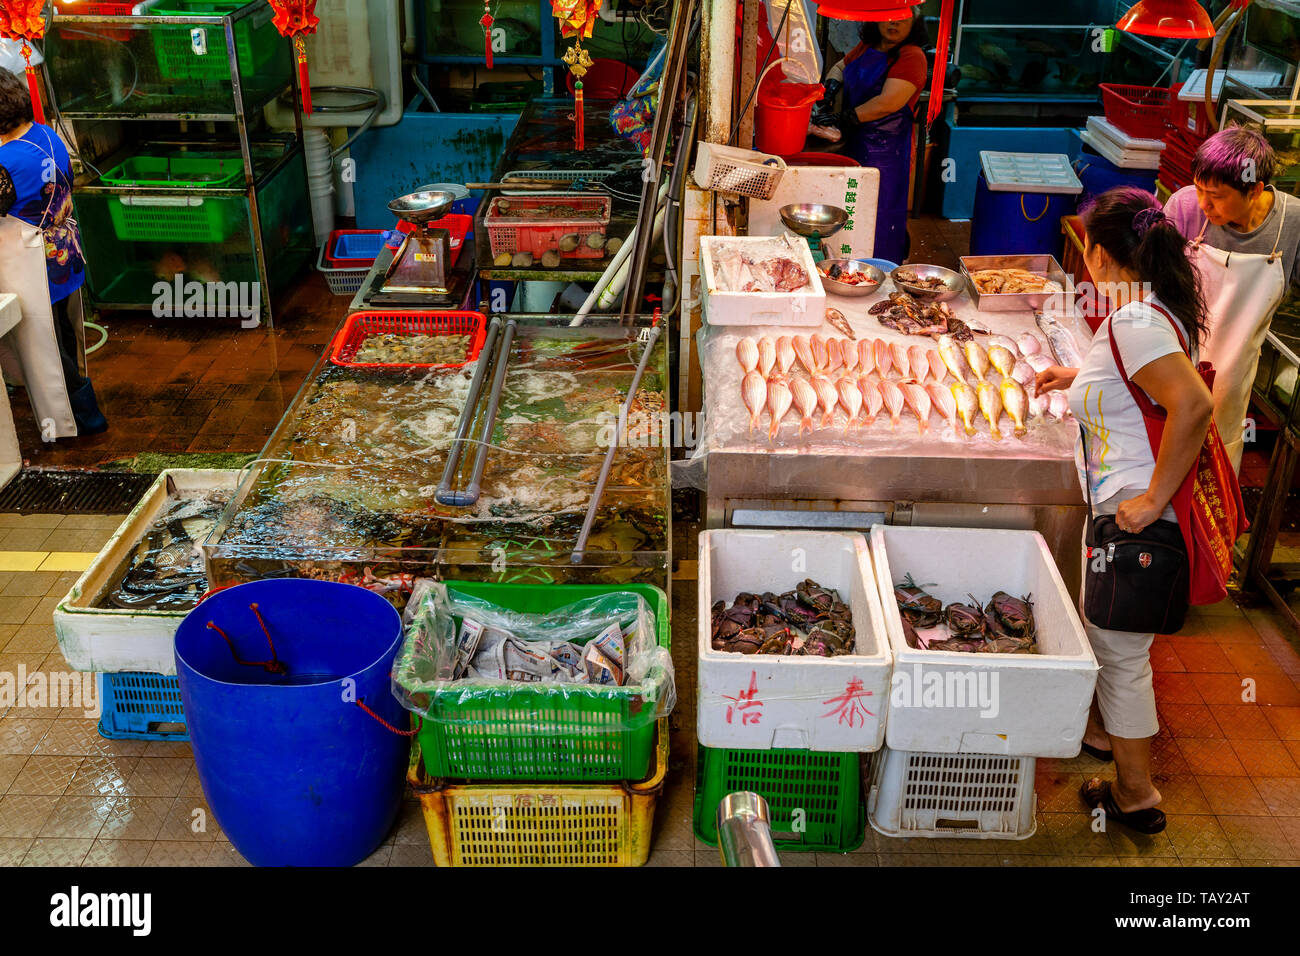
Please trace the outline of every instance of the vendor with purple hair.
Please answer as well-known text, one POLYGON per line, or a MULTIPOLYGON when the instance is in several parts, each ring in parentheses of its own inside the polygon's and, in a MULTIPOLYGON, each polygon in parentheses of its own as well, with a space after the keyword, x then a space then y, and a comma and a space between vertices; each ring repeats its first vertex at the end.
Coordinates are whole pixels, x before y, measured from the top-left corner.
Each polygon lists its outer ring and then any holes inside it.
POLYGON ((1208 310, 1208 324, 1200 356, 1215 365, 1215 422, 1234 465, 1239 469, 1243 451, 1244 424, 1261 348, 1273 316, 1291 284, 1300 276, 1300 200, 1277 190, 1271 182, 1278 165, 1272 148, 1262 135, 1248 128, 1230 127, 1208 138, 1197 151, 1191 169, 1194 184, 1171 195, 1163 210, 1191 245, 1190 254, 1198 269, 1208 310))

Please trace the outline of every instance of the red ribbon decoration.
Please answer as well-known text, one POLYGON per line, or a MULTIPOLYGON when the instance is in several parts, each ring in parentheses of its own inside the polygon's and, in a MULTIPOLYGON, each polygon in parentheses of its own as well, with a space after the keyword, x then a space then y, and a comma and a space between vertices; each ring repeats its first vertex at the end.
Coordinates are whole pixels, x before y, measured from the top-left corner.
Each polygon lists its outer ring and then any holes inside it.
POLYGON ((22 40, 22 54, 26 63, 25 73, 31 99, 34 121, 43 124, 45 119, 38 75, 30 60, 32 50, 30 41, 43 38, 45 27, 44 12, 44 0, 0 0, 0 36, 13 40, 22 40))
POLYGON ((312 106, 305 43, 305 34, 314 33, 320 21, 314 12, 317 0, 268 0, 276 15, 272 22, 281 35, 293 38, 304 115, 312 115, 312 106))
POLYGON ((492 39, 491 32, 494 20, 490 12, 487 0, 485 0, 484 7, 484 13, 479 22, 484 27, 485 41, 485 60, 487 69, 492 69, 493 65, 492 39))
POLYGON ((941 9, 935 58, 928 107, 926 125, 927 131, 942 111, 945 76, 947 69, 949 47, 952 30, 954 0, 943 0, 941 9))
POLYGON ((577 151, 583 151, 585 147, 584 112, 583 83, 578 79, 575 83, 575 121, 576 125, 575 142, 577 151))

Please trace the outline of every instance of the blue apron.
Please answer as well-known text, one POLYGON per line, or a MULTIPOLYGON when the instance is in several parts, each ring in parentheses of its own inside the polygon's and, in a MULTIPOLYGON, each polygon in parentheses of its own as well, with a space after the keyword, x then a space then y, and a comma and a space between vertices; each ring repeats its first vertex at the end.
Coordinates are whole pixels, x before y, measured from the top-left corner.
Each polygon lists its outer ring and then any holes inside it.
MULTIPOLYGON (((880 174, 875 234, 874 257, 902 263, 905 255, 907 239, 908 191, 910 183, 913 112, 907 104, 884 118, 861 124, 850 136, 847 152, 863 166, 877 168, 880 174)), ((857 107, 880 94, 886 82, 890 61, 886 54, 874 49, 868 49, 846 66, 843 75, 845 108, 857 107)))

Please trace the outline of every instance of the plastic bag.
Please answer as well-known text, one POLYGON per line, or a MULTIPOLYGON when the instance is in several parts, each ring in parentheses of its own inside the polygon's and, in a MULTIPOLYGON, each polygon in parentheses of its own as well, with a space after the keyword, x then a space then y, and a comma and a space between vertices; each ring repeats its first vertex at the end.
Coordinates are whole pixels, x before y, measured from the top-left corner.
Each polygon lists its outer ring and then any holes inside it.
POLYGON ((658 646, 656 615, 641 594, 619 590, 575 602, 545 614, 517 613, 443 583, 431 583, 415 607, 393 670, 392 690, 404 707, 437 724, 479 726, 486 720, 528 717, 531 733, 573 734, 575 713, 582 714, 584 730, 610 732, 641 728, 670 713, 676 702, 674 673, 669 648, 658 646))

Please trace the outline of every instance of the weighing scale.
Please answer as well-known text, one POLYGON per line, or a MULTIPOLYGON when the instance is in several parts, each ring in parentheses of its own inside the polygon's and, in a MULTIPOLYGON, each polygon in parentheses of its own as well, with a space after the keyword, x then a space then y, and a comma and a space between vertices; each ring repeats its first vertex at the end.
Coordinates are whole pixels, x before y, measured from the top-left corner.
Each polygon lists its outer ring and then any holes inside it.
POLYGON ((826 257, 822 247, 823 240, 833 235, 842 229, 848 219, 847 211, 839 207, 823 203, 798 203, 784 206, 779 210, 782 221, 790 230, 807 239, 814 261, 821 263, 826 257))
POLYGON ((466 250, 472 245, 466 239, 472 220, 467 216, 445 215, 457 198, 454 193, 440 190, 424 190, 408 194, 390 202, 387 207, 401 220, 398 231, 406 233, 399 248, 391 254, 391 261, 385 262, 388 246, 383 250, 367 282, 363 300, 365 306, 398 305, 450 308, 460 308, 473 272, 473 253, 466 250))

